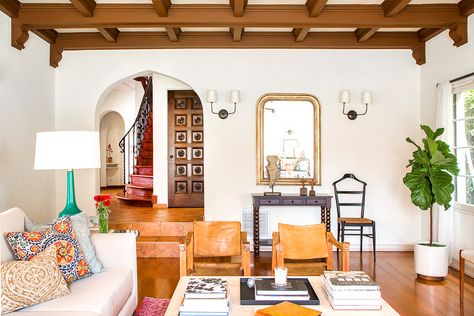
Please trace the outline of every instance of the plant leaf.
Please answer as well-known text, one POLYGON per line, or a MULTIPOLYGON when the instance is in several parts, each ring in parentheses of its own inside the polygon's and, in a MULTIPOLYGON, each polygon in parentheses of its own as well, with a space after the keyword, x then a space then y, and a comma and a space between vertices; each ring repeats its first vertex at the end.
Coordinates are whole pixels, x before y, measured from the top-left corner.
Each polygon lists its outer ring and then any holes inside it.
POLYGON ((433 165, 442 166, 450 161, 450 159, 445 158, 443 154, 439 151, 437 149, 434 154, 432 156, 430 160, 431 164, 433 165))
POLYGON ((439 128, 434 132, 433 139, 435 139, 444 133, 444 128, 439 128))
POLYGON ((434 133, 433 131, 429 126, 425 125, 420 125, 421 128, 425 133, 427 137, 433 139, 434 137, 434 133))
POLYGON ((422 148, 414 142, 411 138, 407 137, 406 140, 407 142, 412 144, 418 148, 416 149, 422 150, 422 148))
POLYGON ((452 176, 448 173, 441 170, 433 169, 430 171, 429 178, 432 186, 432 190, 434 198, 434 202, 435 202, 441 205, 449 205, 452 198, 452 194, 454 191, 454 186, 452 183, 452 176))
POLYGON ((428 166, 430 162, 430 161, 427 154, 423 151, 422 150, 418 150, 414 152, 413 153, 413 157, 415 162, 419 164, 424 166, 428 166))

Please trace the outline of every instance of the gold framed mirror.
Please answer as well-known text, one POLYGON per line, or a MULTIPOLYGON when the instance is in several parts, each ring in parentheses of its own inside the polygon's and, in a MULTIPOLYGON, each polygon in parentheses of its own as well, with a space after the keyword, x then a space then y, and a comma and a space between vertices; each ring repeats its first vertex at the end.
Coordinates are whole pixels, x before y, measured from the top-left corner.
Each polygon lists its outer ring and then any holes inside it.
POLYGON ((313 181, 315 185, 320 185, 321 180, 320 145, 320 104, 316 97, 309 94, 297 94, 274 93, 263 95, 257 102, 257 184, 269 184, 269 177, 266 168, 267 156, 278 156, 279 177, 274 184, 281 185, 301 185, 303 178, 308 185, 313 181))

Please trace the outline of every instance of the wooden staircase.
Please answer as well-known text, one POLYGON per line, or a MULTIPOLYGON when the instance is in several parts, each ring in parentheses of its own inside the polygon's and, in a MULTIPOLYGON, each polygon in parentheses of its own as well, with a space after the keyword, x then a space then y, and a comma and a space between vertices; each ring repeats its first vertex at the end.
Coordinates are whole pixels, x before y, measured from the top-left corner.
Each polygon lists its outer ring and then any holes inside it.
MULTIPOLYGON (((125 191, 116 195, 117 199, 121 202, 129 205, 146 206, 153 206, 153 125, 152 98, 151 94, 147 96, 148 90, 152 90, 151 79, 145 82, 149 85, 145 85, 143 80, 145 92, 144 100, 134 125, 124 138, 125 139, 128 134, 132 134, 129 142, 133 142, 132 167, 128 179, 125 184, 125 191), (137 124, 142 136, 138 138, 138 134, 134 129, 133 133, 129 133, 135 128, 137 124), (148 102, 148 110, 144 111, 142 110, 144 102, 148 102)), ((125 157, 130 156, 125 153, 125 157)), ((128 145, 123 148, 131 146, 128 145)), ((129 161, 127 165, 131 163, 129 161)))

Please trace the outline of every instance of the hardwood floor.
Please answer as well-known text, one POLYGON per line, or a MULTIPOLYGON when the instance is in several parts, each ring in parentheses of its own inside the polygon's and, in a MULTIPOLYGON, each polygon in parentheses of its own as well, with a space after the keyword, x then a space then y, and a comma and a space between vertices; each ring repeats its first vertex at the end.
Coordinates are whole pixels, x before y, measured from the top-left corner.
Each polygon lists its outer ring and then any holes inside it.
MULTIPOLYGON (((352 252, 350 256, 351 260, 351 270, 364 270, 379 283, 384 299, 396 310, 402 315, 412 316, 434 316, 449 315, 474 316, 474 279, 466 276, 464 305, 459 304, 459 272, 450 268, 449 275, 446 280, 440 283, 419 281, 415 278, 413 252, 377 252, 377 263, 374 263, 372 253, 367 251, 361 255, 357 252, 352 252)), ((138 279, 139 303, 144 296, 162 298, 171 298, 179 279, 179 258, 138 258, 138 279)), ((111 207, 111 225, 116 224, 135 222, 181 222, 190 222, 203 219, 203 209, 163 209, 123 206, 113 199, 111 207)), ((271 275, 271 252, 261 252, 260 258, 256 261, 251 254, 251 269, 252 275, 271 275)), ((103 191, 103 193, 113 194, 117 189, 103 191)))
MULTIPOLYGON (((372 253, 368 252, 361 254, 354 251, 351 255, 351 270, 363 270, 370 274, 381 286, 383 298, 398 312, 402 315, 412 316, 429 316, 454 315, 469 316, 474 315, 474 279, 466 277, 465 294, 465 300, 463 306, 459 302, 459 274, 455 269, 450 269, 448 278, 441 283, 417 281, 414 270, 413 253, 409 252, 378 252, 377 261, 374 266, 372 253)), ((141 257, 138 261, 138 272, 139 302, 145 296, 167 298, 171 297, 179 279, 179 262, 177 258, 146 259, 141 257)), ((271 252, 262 252, 260 257, 256 262, 252 256, 252 275, 270 275, 271 265, 271 252)))

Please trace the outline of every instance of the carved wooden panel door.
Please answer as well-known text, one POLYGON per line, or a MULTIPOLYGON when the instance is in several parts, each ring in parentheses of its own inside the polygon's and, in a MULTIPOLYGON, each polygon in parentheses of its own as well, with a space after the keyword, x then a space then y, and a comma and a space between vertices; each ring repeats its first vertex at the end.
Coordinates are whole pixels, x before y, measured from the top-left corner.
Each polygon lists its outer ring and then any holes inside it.
POLYGON ((196 93, 192 90, 180 91, 168 91, 168 149, 169 159, 168 164, 169 168, 168 177, 168 207, 204 207, 204 167, 203 163, 204 145, 203 122, 203 113, 201 101, 196 93))

